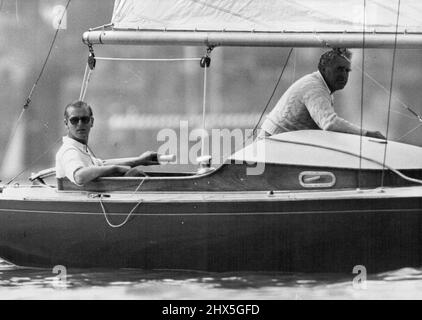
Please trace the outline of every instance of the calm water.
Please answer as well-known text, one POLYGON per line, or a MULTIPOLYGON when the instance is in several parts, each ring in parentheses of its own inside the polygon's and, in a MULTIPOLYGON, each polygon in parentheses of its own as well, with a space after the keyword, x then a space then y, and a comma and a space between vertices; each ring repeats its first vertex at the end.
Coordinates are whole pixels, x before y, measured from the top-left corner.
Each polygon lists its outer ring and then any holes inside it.
POLYGON ((101 269, 73 269, 67 270, 67 281, 59 281, 58 274, 46 269, 39 269, 17 268, 0 260, 0 299, 157 299, 228 299, 250 299, 254 300, 265 299, 271 300, 276 299, 422 299, 422 269, 405 268, 375 275, 368 275, 365 289, 358 284, 358 289, 352 282, 356 274, 298 274, 276 273, 272 272, 222 273, 164 270, 148 271, 136 269, 105 270, 101 269))

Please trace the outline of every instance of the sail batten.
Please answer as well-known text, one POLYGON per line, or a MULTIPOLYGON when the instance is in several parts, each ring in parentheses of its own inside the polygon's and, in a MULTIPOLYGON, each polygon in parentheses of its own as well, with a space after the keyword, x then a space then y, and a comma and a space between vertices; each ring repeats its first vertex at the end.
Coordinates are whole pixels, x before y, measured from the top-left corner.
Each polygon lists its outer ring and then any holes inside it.
POLYGON ((165 0, 116 0, 112 17, 113 30, 100 33, 92 32, 83 35, 85 43, 102 44, 188 45, 231 46, 288 46, 309 47, 334 46, 362 47, 365 33, 365 46, 386 48, 394 46, 396 30, 398 34, 398 48, 421 48, 422 38, 422 1, 402 0, 399 11, 397 0, 367 0, 364 8, 362 0, 339 1, 335 0, 165 0), (400 12, 398 25, 396 25, 398 13, 400 12))

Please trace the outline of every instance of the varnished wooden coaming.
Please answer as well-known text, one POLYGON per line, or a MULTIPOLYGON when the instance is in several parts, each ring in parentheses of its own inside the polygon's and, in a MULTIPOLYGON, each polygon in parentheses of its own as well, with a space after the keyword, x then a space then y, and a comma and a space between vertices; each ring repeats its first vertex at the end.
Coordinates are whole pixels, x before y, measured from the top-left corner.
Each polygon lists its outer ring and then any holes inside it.
MULTIPOLYGON (((375 188, 381 186, 382 170, 362 170, 338 168, 285 165, 277 164, 266 164, 263 173, 258 175, 248 175, 247 170, 257 165, 226 163, 215 170, 201 175, 193 174, 189 175, 185 173, 178 177, 176 173, 160 176, 156 173, 152 176, 145 178, 130 178, 120 177, 100 178, 81 187, 77 186, 66 179, 60 179, 58 183, 59 190, 81 190, 93 192, 102 192, 123 191, 132 192, 136 190, 143 179, 144 181, 138 191, 187 191, 191 192, 200 191, 259 191, 282 190, 286 191, 293 190, 335 190, 353 188, 375 188), (331 172, 336 178, 336 183, 331 187, 322 187, 308 188, 301 185, 299 181, 299 174, 306 171, 331 172)), ((405 180, 389 170, 385 170, 383 186, 396 187, 413 185, 415 184, 405 180)), ((408 169, 401 172, 416 179, 422 179, 422 169, 408 169)))

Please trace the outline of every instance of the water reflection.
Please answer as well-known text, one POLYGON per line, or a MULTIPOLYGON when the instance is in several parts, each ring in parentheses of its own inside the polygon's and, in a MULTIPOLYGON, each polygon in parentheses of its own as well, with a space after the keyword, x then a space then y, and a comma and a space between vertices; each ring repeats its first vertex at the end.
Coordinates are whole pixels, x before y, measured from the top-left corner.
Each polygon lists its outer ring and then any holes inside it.
POLYGON ((261 272, 212 273, 182 270, 98 269, 71 269, 67 270, 65 282, 59 279, 59 275, 48 269, 19 268, 0 262, 0 299, 229 299, 363 299, 422 299, 422 269, 406 268, 368 276, 365 289, 356 289, 352 283, 355 274, 313 274, 261 272))

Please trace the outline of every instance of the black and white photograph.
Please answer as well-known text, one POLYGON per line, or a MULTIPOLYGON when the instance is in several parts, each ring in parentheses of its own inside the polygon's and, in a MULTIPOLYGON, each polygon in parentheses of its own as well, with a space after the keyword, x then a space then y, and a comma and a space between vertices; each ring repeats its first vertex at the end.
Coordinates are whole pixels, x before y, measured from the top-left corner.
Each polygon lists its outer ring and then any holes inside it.
POLYGON ((129 300, 156 301, 154 313, 167 319, 236 316, 266 318, 264 300, 422 300, 422 1, 411 0, 0 0, 0 300, 129 300))

